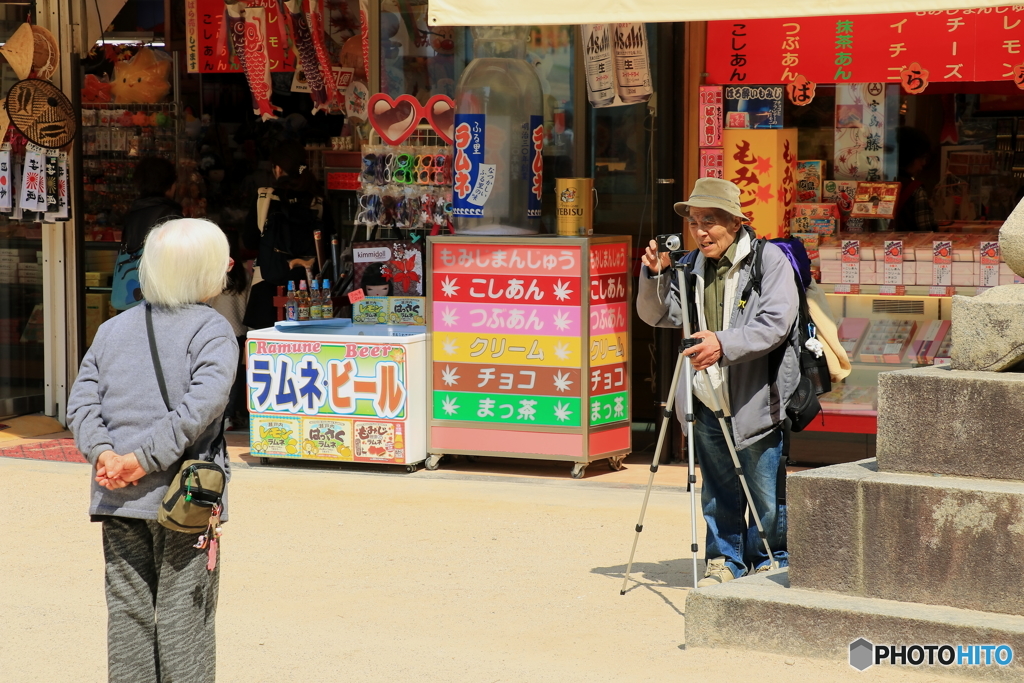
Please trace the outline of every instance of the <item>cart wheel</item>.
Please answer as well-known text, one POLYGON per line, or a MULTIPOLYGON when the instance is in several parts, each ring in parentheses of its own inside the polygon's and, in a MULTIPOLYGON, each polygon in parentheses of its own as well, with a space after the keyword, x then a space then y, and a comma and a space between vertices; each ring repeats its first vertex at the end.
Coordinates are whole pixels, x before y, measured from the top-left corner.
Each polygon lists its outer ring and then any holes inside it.
POLYGON ((270 463, 270 458, 266 457, 260 457, 260 464, 263 465, 269 465, 270 463))
POLYGON ((436 471, 439 467, 442 458, 444 457, 443 454, 430 454, 427 458, 424 465, 426 470, 431 471, 436 471))
POLYGON ((577 463, 573 465, 571 473, 572 478, 577 479, 583 478, 587 463, 577 463))
POLYGON ((416 472, 419 468, 418 464, 410 464, 405 467, 407 473, 412 473, 416 472))
POLYGON ((621 456, 617 456, 609 457, 607 461, 609 468, 613 471, 620 471, 624 469, 624 463, 625 455, 621 456))

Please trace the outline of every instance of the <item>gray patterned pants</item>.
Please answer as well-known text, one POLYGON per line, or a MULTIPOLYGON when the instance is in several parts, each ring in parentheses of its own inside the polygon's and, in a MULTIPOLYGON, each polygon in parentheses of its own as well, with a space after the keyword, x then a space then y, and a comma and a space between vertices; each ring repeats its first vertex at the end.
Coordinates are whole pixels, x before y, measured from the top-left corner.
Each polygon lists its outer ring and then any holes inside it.
POLYGON ((215 618, 218 594, 220 566, 211 572, 206 569, 208 551, 192 548, 198 536, 165 529, 155 521, 110 517, 103 521, 106 596, 108 609, 108 683, 213 683, 216 671, 215 618))

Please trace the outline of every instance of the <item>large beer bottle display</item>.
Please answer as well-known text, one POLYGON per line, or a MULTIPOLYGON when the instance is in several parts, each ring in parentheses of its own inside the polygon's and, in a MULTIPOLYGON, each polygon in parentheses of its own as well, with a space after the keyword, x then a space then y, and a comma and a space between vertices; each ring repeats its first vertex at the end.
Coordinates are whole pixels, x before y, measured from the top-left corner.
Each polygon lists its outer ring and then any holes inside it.
POLYGON ((474 58, 465 69, 456 88, 453 177, 453 211, 456 234, 507 235, 532 234, 540 232, 544 134, 541 84, 534 68, 525 61, 527 29, 520 27, 473 27, 474 58))
POLYGON ((628 104, 647 101, 653 92, 647 47, 645 26, 641 23, 616 23, 614 31, 616 78, 619 97, 623 103, 628 104))

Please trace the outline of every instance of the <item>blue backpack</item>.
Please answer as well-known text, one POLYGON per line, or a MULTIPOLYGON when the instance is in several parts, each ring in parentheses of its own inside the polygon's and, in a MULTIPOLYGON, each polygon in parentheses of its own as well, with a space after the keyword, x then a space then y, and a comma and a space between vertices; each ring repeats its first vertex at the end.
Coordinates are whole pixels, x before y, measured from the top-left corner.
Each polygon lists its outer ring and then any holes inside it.
POLYGON ((139 276, 139 266, 143 251, 142 247, 134 252, 128 252, 123 244, 116 258, 112 282, 111 298, 110 303, 113 308, 120 311, 126 310, 140 303, 143 298, 139 276))

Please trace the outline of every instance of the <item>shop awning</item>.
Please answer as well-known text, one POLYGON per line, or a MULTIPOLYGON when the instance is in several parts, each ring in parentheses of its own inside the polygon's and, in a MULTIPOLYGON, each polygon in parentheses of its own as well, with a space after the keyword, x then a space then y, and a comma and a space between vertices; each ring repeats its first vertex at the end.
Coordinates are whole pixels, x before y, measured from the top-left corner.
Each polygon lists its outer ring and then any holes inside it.
POLYGON ((102 29, 110 24, 116 17, 125 4, 127 0, 97 0, 91 2, 84 3, 85 9, 86 24, 84 32, 85 43, 82 47, 84 55, 101 37, 102 29))
MULTIPOLYGON (((687 0, 681 1, 659 0, 429 0, 429 24, 444 26, 535 25, 623 22, 678 22, 819 16, 854 15, 937 11, 964 8, 964 0, 861 0, 854 4, 820 0, 730 0, 722 2, 687 0)), ((976 7, 994 7, 1005 4, 1006 0, 972 5, 976 7)))

